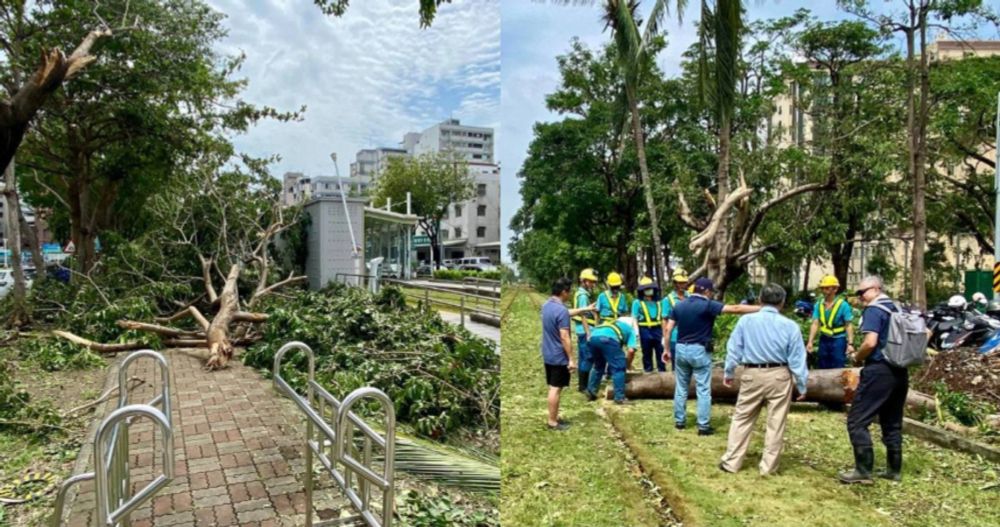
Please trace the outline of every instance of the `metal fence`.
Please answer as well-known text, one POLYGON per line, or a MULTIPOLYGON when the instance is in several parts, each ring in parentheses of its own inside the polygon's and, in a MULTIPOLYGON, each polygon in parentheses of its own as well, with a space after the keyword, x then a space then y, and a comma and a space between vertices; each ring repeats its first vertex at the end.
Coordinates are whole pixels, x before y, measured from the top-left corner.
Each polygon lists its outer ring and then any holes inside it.
POLYGON ((170 374, 167 361, 161 354, 151 350, 142 350, 131 353, 123 360, 119 370, 119 392, 117 408, 102 421, 96 432, 93 445, 93 460, 94 472, 75 475, 63 482, 57 494, 54 513, 50 523, 54 527, 62 525, 67 491, 76 484, 88 480, 95 480, 96 505, 98 525, 109 527, 127 527, 131 526, 130 513, 147 501, 161 489, 168 485, 174 477, 174 460, 173 433, 171 417, 170 374), (150 418, 160 429, 160 446, 162 458, 162 473, 145 487, 137 492, 132 492, 129 455, 129 427, 134 420, 143 417, 150 418), (144 357, 152 359, 159 366, 162 386, 159 394, 146 404, 128 404, 128 368, 136 360, 144 357), (156 408, 157 403, 162 409, 156 408))
POLYGON ((370 527, 392 526, 394 499, 395 433, 395 416, 393 403, 387 395, 376 388, 365 387, 354 390, 341 402, 315 381, 315 356, 310 347, 301 342, 289 342, 280 348, 275 355, 273 373, 276 388, 293 400, 306 417, 305 466, 306 526, 337 525, 361 521, 370 527), (314 485, 312 470, 314 454, 359 514, 348 517, 314 523, 312 518, 314 485), (303 398, 281 376, 281 361, 285 354, 293 349, 304 352, 308 359, 308 377, 303 398), (384 412, 384 434, 376 431, 351 410, 358 402, 373 401, 379 404, 384 412), (381 504, 373 510, 380 510, 381 518, 372 511, 372 486, 381 492, 381 504), (383 464, 380 473, 374 465, 373 447, 381 449, 383 464), (355 430, 361 433, 361 447, 355 447, 355 430))

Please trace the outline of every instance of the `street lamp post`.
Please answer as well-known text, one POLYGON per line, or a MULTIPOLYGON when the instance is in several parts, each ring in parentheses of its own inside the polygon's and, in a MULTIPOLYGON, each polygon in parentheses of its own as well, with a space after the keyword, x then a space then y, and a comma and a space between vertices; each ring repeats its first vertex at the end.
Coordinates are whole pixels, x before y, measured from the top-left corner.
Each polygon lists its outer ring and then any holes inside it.
POLYGON ((995 161, 995 210, 994 233, 994 268, 993 279, 994 301, 1000 301, 1000 290, 997 286, 998 273, 1000 261, 1000 92, 998 92, 996 124, 995 161))

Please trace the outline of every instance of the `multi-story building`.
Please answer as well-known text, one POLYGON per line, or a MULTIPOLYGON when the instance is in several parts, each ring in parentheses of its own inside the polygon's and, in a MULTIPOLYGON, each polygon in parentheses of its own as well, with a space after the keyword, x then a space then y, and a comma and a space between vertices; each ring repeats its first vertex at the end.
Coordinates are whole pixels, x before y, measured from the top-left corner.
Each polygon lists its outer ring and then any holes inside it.
POLYGON ((407 134, 404 138, 403 145, 411 155, 418 155, 426 153, 445 153, 450 154, 461 160, 471 163, 491 164, 495 162, 494 153, 494 133, 493 128, 463 125, 456 119, 449 119, 424 130, 418 136, 414 133, 407 134))
POLYGON ((469 169, 474 179, 474 190, 473 197, 467 201, 451 204, 448 208, 448 216, 441 222, 440 231, 444 259, 453 259, 471 256, 489 256, 495 263, 500 261, 500 224, 499 220, 500 180, 500 169, 498 165, 469 163, 469 169))
MULTIPOLYGON (((860 241, 856 244, 850 261, 846 287, 850 288, 858 283, 867 273, 868 264, 875 258, 885 259, 901 270, 890 286, 894 292, 904 292, 909 283, 909 274, 912 245, 912 231, 900 231, 892 234, 882 241, 860 241)), ((767 133, 772 134, 780 146, 809 146, 813 137, 812 122, 807 108, 801 104, 803 87, 790 82, 787 92, 774 100, 774 113, 766 125, 767 133)), ((945 254, 950 268, 955 270, 955 281, 961 283, 961 271, 973 269, 992 269, 993 255, 983 253, 973 235, 964 235, 935 240, 930 232, 931 241, 941 242, 946 247, 945 254)), ((945 60, 958 60, 971 56, 980 57, 1000 55, 1000 41, 969 40, 961 41, 939 39, 927 46, 930 61, 945 60)), ((792 270, 791 282, 797 286, 806 285, 814 289, 823 275, 833 273, 832 261, 826 260, 819 262, 805 262, 798 268, 792 270)), ((747 269, 753 282, 762 283, 770 279, 768 271, 759 263, 751 262, 747 269)), ((993 169, 970 156, 966 164, 972 168, 965 174, 954 173, 950 175, 964 177, 969 174, 993 169)), ((986 148, 979 154, 993 160, 996 154, 992 148, 986 148)), ((890 177, 904 177, 898 174, 890 177)), ((948 167, 938 167, 944 170, 948 167)))
POLYGON ((322 197, 339 196, 341 184, 349 195, 359 196, 367 193, 370 185, 370 178, 363 176, 340 178, 333 176, 320 176, 308 177, 300 172, 287 172, 283 178, 283 204, 289 206, 304 202, 313 197, 322 197))
POLYGON ((369 184, 384 170, 390 158, 404 158, 409 156, 409 151, 404 148, 381 147, 372 149, 363 149, 357 152, 355 162, 351 163, 350 168, 350 173, 352 178, 360 178, 359 181, 364 181, 369 184))

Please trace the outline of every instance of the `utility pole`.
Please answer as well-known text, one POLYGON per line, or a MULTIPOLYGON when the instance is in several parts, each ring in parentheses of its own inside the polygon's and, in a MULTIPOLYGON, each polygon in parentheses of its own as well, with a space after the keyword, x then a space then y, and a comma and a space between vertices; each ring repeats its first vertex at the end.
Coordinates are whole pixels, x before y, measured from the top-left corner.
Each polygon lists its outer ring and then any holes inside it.
POLYGON ((1000 301, 1000 92, 998 92, 996 124, 995 161, 995 208, 994 231, 994 257, 993 280, 994 301, 1000 301))

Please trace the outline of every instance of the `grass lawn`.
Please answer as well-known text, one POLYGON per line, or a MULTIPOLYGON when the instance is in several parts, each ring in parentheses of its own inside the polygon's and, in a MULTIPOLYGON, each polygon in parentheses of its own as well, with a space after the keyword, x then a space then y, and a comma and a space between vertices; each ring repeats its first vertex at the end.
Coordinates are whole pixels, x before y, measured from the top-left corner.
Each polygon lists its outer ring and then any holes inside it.
MULTIPOLYGON (((726 475, 716 468, 724 450, 732 405, 714 404, 712 423, 719 433, 712 437, 697 437, 694 425, 694 401, 689 401, 688 430, 674 431, 671 401, 651 400, 620 408, 602 401, 604 418, 575 392, 564 393, 564 415, 575 423, 569 432, 558 434, 544 431, 544 383, 538 352, 539 318, 536 305, 523 292, 513 305, 503 327, 502 442, 502 521, 515 525, 662 525, 653 503, 646 500, 605 423, 610 422, 641 466, 643 474, 659 488, 674 512, 687 526, 924 526, 1000 526, 1000 503, 996 490, 979 489, 1000 479, 1000 466, 905 436, 903 484, 880 481, 870 487, 847 487, 833 480, 837 472, 852 463, 843 414, 797 404, 790 415, 781 467, 778 475, 762 478, 756 469, 762 447, 763 414, 740 474, 726 475)), ((885 465, 877 424, 872 428, 876 446, 876 469, 885 465)), ((534 294, 535 301, 543 300, 543 295, 534 294)))
MULTIPOLYGON (((502 396, 501 429, 501 524, 516 526, 654 526, 662 523, 640 482, 630 471, 625 452, 614 438, 606 420, 600 418, 575 390, 564 390, 562 416, 573 423, 567 432, 551 432, 545 429, 546 391, 544 372, 538 350, 539 320, 537 308, 528 294, 521 294, 514 302, 502 328, 501 384, 502 396)), ((505 300, 509 301, 509 292, 504 291, 505 300)))

